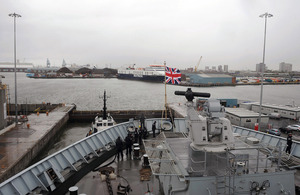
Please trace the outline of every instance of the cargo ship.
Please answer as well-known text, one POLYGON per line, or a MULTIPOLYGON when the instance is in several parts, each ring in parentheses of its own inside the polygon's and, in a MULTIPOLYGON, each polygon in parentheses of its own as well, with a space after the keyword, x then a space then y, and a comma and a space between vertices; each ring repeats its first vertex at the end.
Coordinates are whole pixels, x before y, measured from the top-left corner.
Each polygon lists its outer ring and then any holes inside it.
POLYGON ((122 79, 135 80, 144 81, 159 82, 163 82, 165 78, 165 72, 164 65, 149 65, 149 66, 145 68, 141 68, 129 67, 124 69, 118 69, 118 79, 122 79))

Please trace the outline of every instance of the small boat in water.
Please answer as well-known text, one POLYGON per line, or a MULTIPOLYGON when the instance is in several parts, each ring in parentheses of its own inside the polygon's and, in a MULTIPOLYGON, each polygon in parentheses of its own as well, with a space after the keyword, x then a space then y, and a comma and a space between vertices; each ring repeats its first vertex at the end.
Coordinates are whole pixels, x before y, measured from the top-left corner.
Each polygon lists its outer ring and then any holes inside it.
POLYGON ((103 111, 103 116, 97 116, 95 117, 95 121, 92 123, 91 128, 87 134, 86 136, 92 135, 92 134, 105 129, 113 126, 117 124, 116 123, 112 116, 108 113, 105 111, 107 111, 106 104, 106 91, 104 91, 103 102, 104 102, 103 111))
POLYGON ((94 133, 102 130, 106 128, 110 127, 114 125, 116 125, 116 123, 112 116, 108 113, 106 117, 102 117, 96 116, 95 119, 94 123, 92 123, 92 129, 94 132, 94 133))

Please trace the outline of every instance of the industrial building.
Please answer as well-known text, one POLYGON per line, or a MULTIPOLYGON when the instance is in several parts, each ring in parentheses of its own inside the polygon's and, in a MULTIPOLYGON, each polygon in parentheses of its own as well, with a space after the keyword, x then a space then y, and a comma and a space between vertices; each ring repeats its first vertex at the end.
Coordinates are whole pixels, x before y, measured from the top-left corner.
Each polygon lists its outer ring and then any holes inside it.
POLYGON ((267 71, 267 66, 265 64, 261 63, 257 64, 256 65, 256 72, 262 72, 263 69, 265 73, 266 69, 267 71))
MULTIPOLYGON (((33 68, 35 66, 31 63, 19 62, 21 61, 17 60, 16 65, 16 71, 19 72, 25 72, 29 69, 33 68)), ((15 64, 11 62, 0 62, 0 72, 14 72, 15 66, 15 64)))
POLYGON ((236 81, 235 77, 229 76, 231 75, 219 74, 202 74, 190 73, 186 73, 186 80, 188 83, 195 84, 235 84, 236 82, 236 81))
MULTIPOLYGON (((279 105, 280 106, 276 105, 264 104, 263 103, 261 113, 266 114, 268 115, 272 113, 276 113, 280 114, 281 117, 286 118, 292 119, 295 120, 299 120, 300 116, 300 108, 296 107, 285 106, 279 105)), ((251 103, 252 107, 251 110, 255 112, 259 112, 260 110, 260 104, 258 103, 251 103)))
POLYGON ((283 62, 282 61, 279 65, 279 72, 292 72, 292 64, 283 62))
MULTIPOLYGON (((248 110, 244 108, 227 108, 226 106, 225 111, 225 117, 229 119, 233 125, 236 125, 249 128, 254 128, 255 124, 259 122, 259 113, 253 112, 255 111, 248 110)), ((261 117, 261 122, 262 126, 267 126, 267 125, 269 121, 269 117, 267 115, 263 115, 263 113, 261 117)))

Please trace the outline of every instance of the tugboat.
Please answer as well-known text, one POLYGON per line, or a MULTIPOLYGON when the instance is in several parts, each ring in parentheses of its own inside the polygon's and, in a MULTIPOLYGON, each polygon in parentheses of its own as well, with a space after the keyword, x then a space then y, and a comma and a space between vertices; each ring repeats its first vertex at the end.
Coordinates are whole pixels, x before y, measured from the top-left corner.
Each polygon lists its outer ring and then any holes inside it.
POLYGON ((88 136, 99 131, 101 131, 112 126, 116 125, 116 123, 112 116, 108 113, 107 112, 106 102, 107 100, 106 96, 106 92, 104 89, 103 102, 104 103, 103 110, 103 116, 96 116, 91 128, 87 134, 87 136, 88 136))

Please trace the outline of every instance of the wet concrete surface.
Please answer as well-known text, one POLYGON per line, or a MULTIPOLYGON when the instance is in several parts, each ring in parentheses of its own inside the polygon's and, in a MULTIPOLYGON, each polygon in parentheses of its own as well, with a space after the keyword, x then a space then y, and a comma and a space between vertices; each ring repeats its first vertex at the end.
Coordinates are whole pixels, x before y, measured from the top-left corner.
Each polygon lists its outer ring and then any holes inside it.
MULTIPOLYGON (((45 113, 27 115, 28 121, 18 125, 17 127, 13 127, 6 131, 0 132, 0 178, 7 171, 17 164, 16 163, 20 162, 24 156, 28 153, 32 152, 32 148, 36 145, 38 141, 42 139, 54 126, 56 124, 66 115, 66 109, 71 107, 65 106, 66 107, 61 107, 54 110, 47 115, 45 113)), ((36 155, 34 154, 30 154, 31 156, 36 155)), ((26 166, 24 162, 24 164, 24 169, 26 166)))

